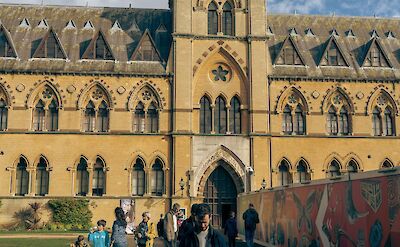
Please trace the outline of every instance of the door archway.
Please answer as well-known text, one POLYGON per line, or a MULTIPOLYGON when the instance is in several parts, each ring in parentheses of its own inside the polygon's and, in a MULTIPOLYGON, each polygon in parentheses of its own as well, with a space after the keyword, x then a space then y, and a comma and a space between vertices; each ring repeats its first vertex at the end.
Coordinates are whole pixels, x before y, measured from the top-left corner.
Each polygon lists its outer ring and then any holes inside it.
MULTIPOLYGON (((230 212, 232 211, 236 212, 237 206, 237 200, 238 190, 231 174, 226 168, 226 162, 222 160, 218 161, 218 165, 206 180, 203 193, 204 199, 204 203, 209 204, 211 209, 212 219, 211 224, 215 227, 220 228, 224 226, 225 222, 229 217, 230 212)), ((234 179, 240 179, 239 177, 234 179)))

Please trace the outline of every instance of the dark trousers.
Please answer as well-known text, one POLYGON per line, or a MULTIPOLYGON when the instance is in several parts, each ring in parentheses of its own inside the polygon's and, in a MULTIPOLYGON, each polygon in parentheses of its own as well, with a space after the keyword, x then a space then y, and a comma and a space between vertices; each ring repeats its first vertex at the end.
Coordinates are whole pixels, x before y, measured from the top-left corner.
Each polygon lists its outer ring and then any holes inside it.
POLYGON ((235 247, 235 243, 236 239, 235 237, 228 236, 228 247, 235 247))
POLYGON ((140 247, 145 247, 146 246, 145 242, 144 244, 142 243, 138 243, 137 246, 140 247))
POLYGON ((253 243, 255 230, 247 230, 246 228, 245 233, 245 238, 247 246, 248 247, 254 247, 254 241, 253 243))

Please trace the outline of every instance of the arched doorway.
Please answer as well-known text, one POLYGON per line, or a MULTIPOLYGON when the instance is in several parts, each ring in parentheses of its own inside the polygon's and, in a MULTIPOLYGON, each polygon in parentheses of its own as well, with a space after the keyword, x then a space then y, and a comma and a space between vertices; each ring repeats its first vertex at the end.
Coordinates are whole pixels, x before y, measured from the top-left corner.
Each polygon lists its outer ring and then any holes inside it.
POLYGON ((223 167, 226 165, 225 161, 218 161, 218 165, 216 169, 211 173, 207 180, 205 184, 204 193, 204 202, 210 205, 212 213, 212 222, 211 222, 213 226, 219 228, 224 226, 225 222, 229 217, 229 213, 232 211, 236 212, 237 206, 237 189, 232 177, 228 171, 223 167))

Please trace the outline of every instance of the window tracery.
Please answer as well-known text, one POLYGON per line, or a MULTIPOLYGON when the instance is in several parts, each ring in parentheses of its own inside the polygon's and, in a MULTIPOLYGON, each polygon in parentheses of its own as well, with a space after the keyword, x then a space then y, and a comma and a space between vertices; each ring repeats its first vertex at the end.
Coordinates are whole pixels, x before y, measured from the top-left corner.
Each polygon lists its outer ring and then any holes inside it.
POLYGON ((110 103, 108 99, 107 94, 99 85, 96 85, 91 88, 87 94, 87 96, 84 102, 83 117, 83 131, 88 132, 107 132, 109 129, 109 111, 110 103))
POLYGON ((328 107, 326 124, 327 128, 327 133, 330 135, 347 135, 351 134, 350 108, 350 105, 346 98, 339 92, 334 92, 331 96, 328 101, 328 107))
POLYGON ((33 131, 58 131, 58 121, 59 105, 59 101, 57 96, 55 92, 50 86, 46 85, 40 92, 36 97, 34 101, 33 116, 33 131))
POLYGON ((382 91, 375 100, 373 104, 374 105, 372 113, 372 120, 373 136, 395 136, 395 115, 394 106, 392 102, 387 94, 382 91))
POLYGON ((287 98, 283 101, 284 105, 282 113, 282 130, 284 134, 289 135, 305 135, 305 115, 306 117, 305 110, 305 106, 303 101, 300 97, 296 92, 291 92, 287 98))
POLYGON ((159 101, 156 94, 153 91, 153 90, 146 86, 141 89, 138 94, 136 101, 137 103, 133 111, 133 132, 138 133, 157 133, 159 130, 159 116, 160 108, 159 101))

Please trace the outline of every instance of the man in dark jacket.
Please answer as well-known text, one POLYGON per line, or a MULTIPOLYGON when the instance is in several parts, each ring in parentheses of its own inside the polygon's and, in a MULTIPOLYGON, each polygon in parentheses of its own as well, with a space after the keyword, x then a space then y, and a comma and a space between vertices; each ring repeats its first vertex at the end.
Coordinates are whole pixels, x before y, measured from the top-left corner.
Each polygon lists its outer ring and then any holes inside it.
POLYGON ((224 238, 218 231, 214 230, 210 224, 211 214, 211 210, 208 204, 199 204, 196 211, 195 222, 195 227, 189 232, 185 236, 181 241, 179 247, 226 247, 226 243, 224 238))
POLYGON ((235 247, 235 242, 237 235, 238 237, 237 222, 235 216, 235 212, 232 211, 230 214, 230 218, 226 221, 224 229, 225 235, 227 235, 228 239, 228 243, 229 247, 235 247))
POLYGON ((244 212, 243 217, 245 228, 245 237, 247 245, 247 247, 254 247, 254 241, 253 243, 254 238, 254 234, 256 229, 256 226, 259 222, 259 218, 258 214, 254 208, 254 206, 251 202, 249 205, 249 208, 244 212))
POLYGON ((178 234, 178 241, 181 241, 185 237, 187 233, 191 232, 195 226, 195 219, 196 211, 198 207, 198 204, 193 204, 191 208, 191 216, 185 220, 183 222, 179 229, 178 234))

